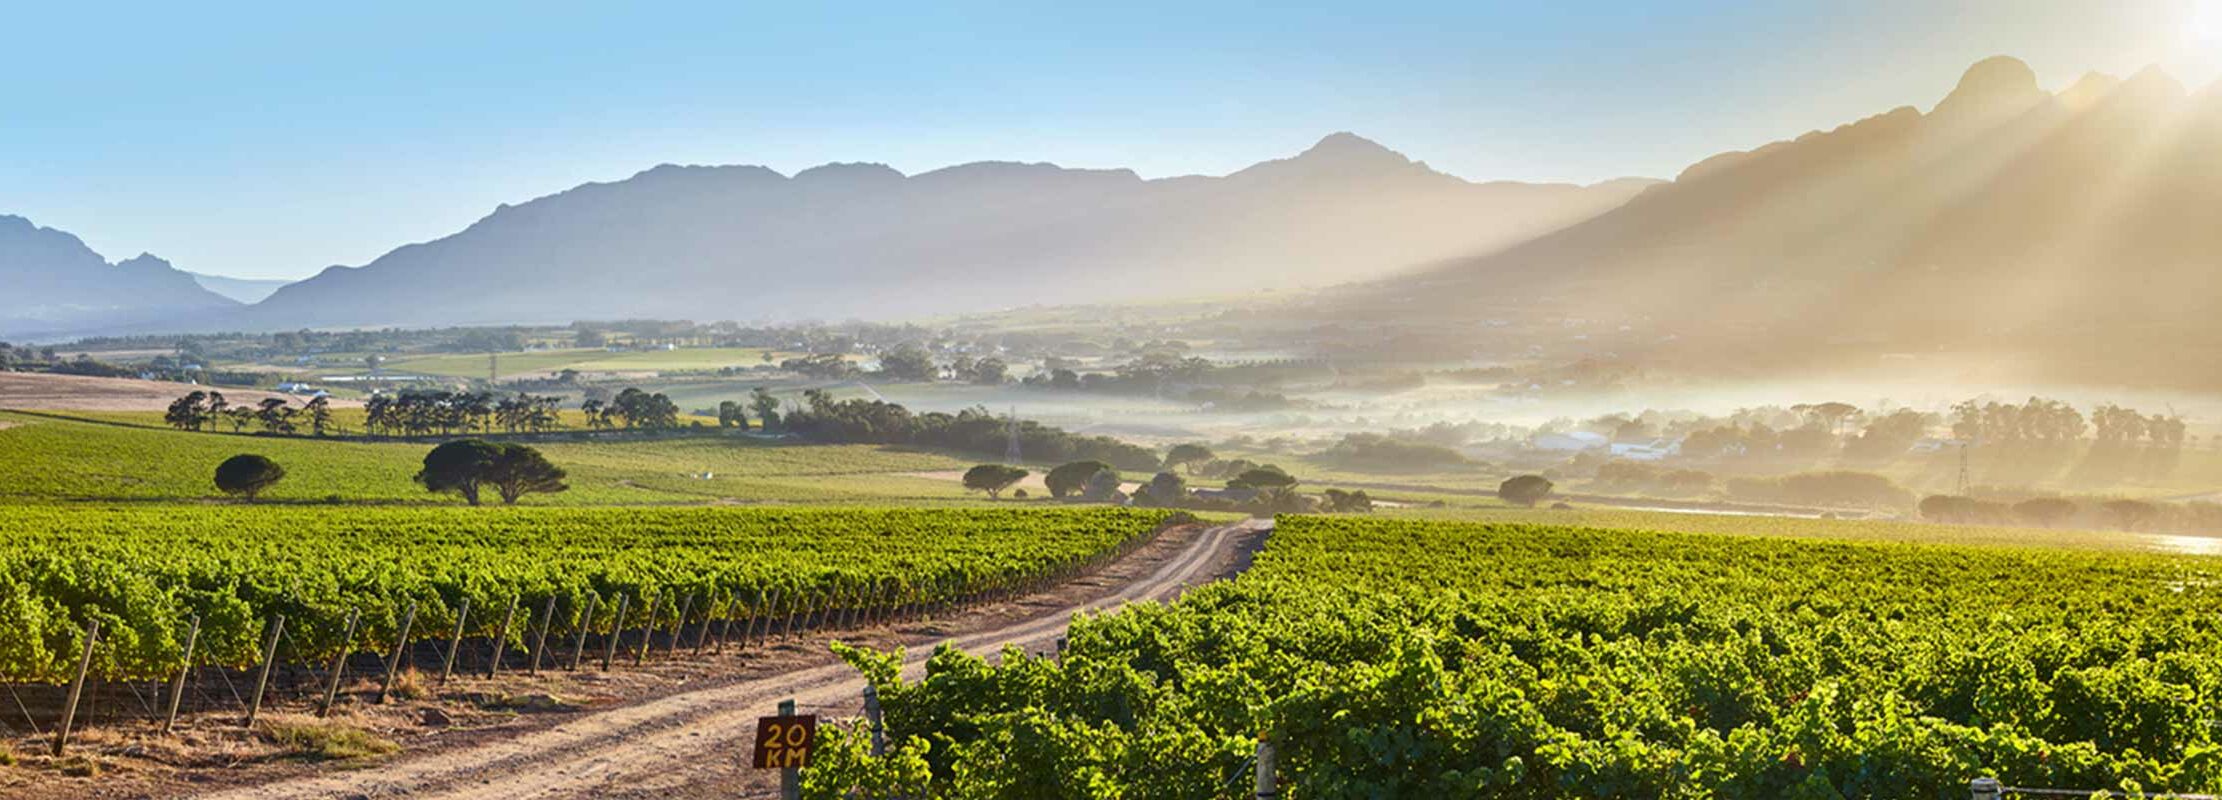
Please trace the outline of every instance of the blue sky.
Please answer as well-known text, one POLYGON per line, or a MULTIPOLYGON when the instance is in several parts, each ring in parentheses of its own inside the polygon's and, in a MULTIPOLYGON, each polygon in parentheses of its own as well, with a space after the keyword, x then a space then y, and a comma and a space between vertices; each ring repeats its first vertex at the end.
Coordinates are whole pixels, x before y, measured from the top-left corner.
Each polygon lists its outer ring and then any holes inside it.
POLYGON ((186 269, 250 277, 302 277, 330 264, 362 264, 397 245, 451 234, 493 209, 589 181, 619 179, 658 163, 754 163, 789 172, 828 161, 880 161, 910 173, 985 158, 1136 169, 1146 176, 1223 172, 1299 151, 1325 133, 1349 129, 1464 178, 1587 182, 1625 175, 1668 177, 1698 158, 1941 98, 1968 64, 1995 53, 2024 57, 2053 90, 2091 69, 2123 75, 2157 61, 2196 86, 2216 77, 2222 20, 2194 0, 1752 2, 1676 3, 1433 3, 1261 4, 1165 3, 1012 4, 466 3, 115 5, 40 3, 7 10, 0 34, 0 210, 76 233, 113 260, 150 250, 186 269))

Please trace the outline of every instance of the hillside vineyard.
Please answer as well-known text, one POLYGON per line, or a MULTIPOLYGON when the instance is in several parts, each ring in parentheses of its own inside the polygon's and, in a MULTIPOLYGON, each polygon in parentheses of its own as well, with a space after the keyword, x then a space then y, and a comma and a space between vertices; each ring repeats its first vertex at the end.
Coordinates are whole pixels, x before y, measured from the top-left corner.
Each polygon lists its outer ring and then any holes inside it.
MULTIPOLYGON (((1165 519, 1161 513, 1120 511, 653 509, 164 508, 159 510, 0 506, 0 682, 68 681, 88 622, 101 623, 92 674, 111 680, 161 679, 180 668, 189 617, 201 619, 196 664, 252 665, 266 621, 281 613, 300 657, 319 658, 340 648, 350 615, 360 616, 355 641, 392 642, 412 601, 418 609, 414 636, 428 640, 445 636, 464 601, 476 609, 471 636, 492 636, 499 616, 486 611, 513 604, 532 610, 555 598, 556 630, 575 630, 586 598, 632 597, 627 627, 670 623, 681 596, 699 598, 687 624, 706 619, 874 610, 898 606, 954 604, 1036 583, 1141 542, 1165 519)), ((524 625, 506 631, 520 645, 524 625)))
MULTIPOLYGON (((1838 543, 1536 526, 1285 516, 1254 569, 1235 581, 1203 587, 1169 607, 1144 606, 1077 622, 1062 658, 1007 658, 999 667, 955 651, 938 653, 922 683, 902 685, 875 655, 851 655, 879 687, 897 750, 878 766, 942 797, 1043 796, 1076 774, 1128 797, 1203 797, 1242 765, 1260 735, 1277 743, 1285 790, 1300 797, 1965 798, 1968 776, 1992 769, 2038 785, 2184 789, 2221 784, 2213 703, 2222 695, 2222 604, 2209 560, 2013 549, 1838 543)), ((871 773, 828 766, 830 776, 871 773)))

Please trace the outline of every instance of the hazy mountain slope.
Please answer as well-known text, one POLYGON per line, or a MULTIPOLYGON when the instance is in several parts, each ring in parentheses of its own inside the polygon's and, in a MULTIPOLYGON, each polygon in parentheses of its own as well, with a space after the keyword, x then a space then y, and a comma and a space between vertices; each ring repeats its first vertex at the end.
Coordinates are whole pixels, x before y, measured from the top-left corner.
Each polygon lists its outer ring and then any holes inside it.
POLYGON ((22 217, 0 215, 0 289, 0 335, 23 336, 65 333, 154 320, 187 319, 234 307, 239 304, 201 288, 189 274, 174 269, 167 261, 145 254, 112 265, 70 233, 35 226, 22 217))
POLYGON ((1143 180, 1130 171, 1065 169, 1049 164, 974 163, 908 176, 881 165, 834 163, 787 177, 762 167, 657 167, 616 183, 590 184, 496 212, 452 237, 400 248, 360 268, 335 267, 283 289, 240 316, 247 327, 432 324, 626 317, 733 319, 915 315, 1026 304, 1155 297, 1360 280, 1444 257, 1504 246, 1600 213, 1636 194, 1647 182, 1617 181, 1592 187, 1465 182, 1350 134, 1335 134, 1301 155, 1223 176, 1143 180))
POLYGON ((2030 69, 2011 58, 1979 62, 1929 114, 1905 107, 1836 129, 1706 160, 1613 211, 1527 243, 1379 285, 1351 308, 1406 317, 1422 310, 1453 318, 1464 300, 1513 296, 1608 317, 1649 320, 1685 342, 1797 354, 1853 345, 1914 350, 1991 348, 2002 342, 2089 358, 2120 350, 2123 358, 2222 340, 2222 222, 2222 100, 2214 88, 2195 95, 2154 70, 2120 81, 2095 75, 2056 95, 2040 90, 2030 69))
POLYGON ((188 272, 199 286, 240 303, 254 303, 263 300, 280 288, 294 281, 279 279, 247 279, 188 272))

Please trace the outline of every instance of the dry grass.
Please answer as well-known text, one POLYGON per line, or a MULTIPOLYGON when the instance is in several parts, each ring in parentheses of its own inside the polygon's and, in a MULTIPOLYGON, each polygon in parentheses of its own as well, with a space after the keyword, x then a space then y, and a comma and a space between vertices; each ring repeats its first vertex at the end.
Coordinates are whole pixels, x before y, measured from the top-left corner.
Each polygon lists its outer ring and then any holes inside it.
POLYGON ((388 691, 389 697, 395 700, 407 701, 423 699, 430 695, 421 673, 412 666, 407 666, 395 674, 388 691))
POLYGON ((301 718, 274 720, 265 728, 266 735, 289 755, 315 761, 339 761, 390 755, 401 751, 400 744, 365 730, 334 721, 301 718))

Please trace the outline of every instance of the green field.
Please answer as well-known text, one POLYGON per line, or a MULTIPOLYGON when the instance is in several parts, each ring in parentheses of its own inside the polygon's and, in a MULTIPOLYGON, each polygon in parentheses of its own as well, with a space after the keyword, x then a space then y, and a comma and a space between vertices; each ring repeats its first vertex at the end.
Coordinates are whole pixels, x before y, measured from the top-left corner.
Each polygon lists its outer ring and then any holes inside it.
MULTIPOLYGON (((1162 513, 1108 509, 681 509, 202 507, 0 506, 0 681, 63 681, 82 645, 82 625, 101 622, 95 674, 112 679, 159 679, 181 665, 188 616, 201 618, 198 663, 239 666, 257 662, 256 642, 270 614, 284 614, 295 661, 338 650, 349 613, 363 614, 362 641, 392 641, 410 601, 422 612, 412 637, 430 639, 451 630, 465 601, 480 610, 472 634, 492 635, 496 610, 514 600, 529 610, 552 598, 562 609, 558 624, 576 630, 588 597, 633 599, 628 626, 659 625, 690 608, 686 621, 829 609, 888 610, 919 603, 947 603, 1037 580, 1140 542, 1166 518, 1162 513)), ((523 626, 511 627, 512 642, 525 643, 523 626)))
POLYGON ((1170 606, 1145 605, 1078 621, 1061 658, 1007 656, 999 666, 952 650, 936 655, 923 682, 901 686, 879 656, 852 657, 880 687, 895 753, 872 760, 859 736, 844 737, 824 750, 807 797, 841 797, 865 775, 899 776, 878 791, 916 796, 1050 796, 1079 774, 1098 796, 1213 797, 1264 734, 1277 744, 1283 793, 1303 797, 1963 798, 1970 778, 1993 774, 2014 785, 2208 792, 2222 786, 2222 667, 2222 562, 2202 558, 1658 533, 1573 527, 1285 516, 1253 569, 1233 581, 1200 588, 1170 606))
POLYGON ((1378 516, 1433 522, 1480 522, 1575 526, 1636 531, 1989 546, 2037 547, 2192 555, 2222 555, 2222 538, 2111 531, 1948 524, 1886 519, 1825 519, 1584 507, 1567 510, 1513 508, 1491 501, 1472 499, 1470 504, 1438 508, 1408 508, 1379 511, 1378 516))
MULTIPOLYGON (((0 412, 0 451, 0 503, 206 501, 220 497, 211 482, 215 465, 234 454, 255 453, 274 459, 289 470, 286 479, 263 496, 273 503, 385 503, 460 504, 453 496, 430 494, 411 482, 431 444, 336 442, 303 437, 245 436, 99 424, 0 412)), ((570 474, 567 493, 528 496, 522 503, 538 505, 593 505, 754 502, 968 503, 956 482, 911 475, 964 468, 973 462, 938 454, 885 446, 792 444, 737 437, 700 437, 618 442, 555 442, 535 445, 570 474)))
MULTIPOLYGON (((754 348, 685 348, 673 350, 621 351, 614 352, 599 348, 542 350, 496 354, 495 364, 501 376, 508 377, 553 373, 568 369, 584 372, 648 372, 716 370, 727 367, 751 368, 763 365, 766 350, 754 348)), ((415 356, 396 356, 385 362, 380 369, 389 374, 414 374, 466 378, 484 378, 488 373, 488 354, 436 354, 415 356)), ((783 356, 774 353, 774 362, 783 356)))

